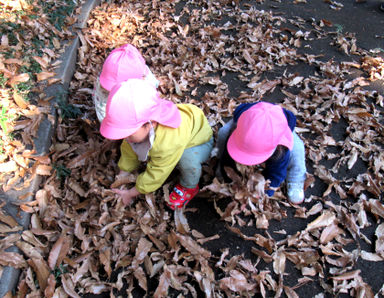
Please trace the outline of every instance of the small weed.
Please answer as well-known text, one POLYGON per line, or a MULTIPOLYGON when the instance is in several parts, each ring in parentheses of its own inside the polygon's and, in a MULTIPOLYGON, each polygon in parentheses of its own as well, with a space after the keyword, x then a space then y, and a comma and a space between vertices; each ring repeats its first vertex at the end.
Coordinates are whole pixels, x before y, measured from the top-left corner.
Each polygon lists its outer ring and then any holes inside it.
POLYGON ((42 50, 45 46, 44 42, 37 37, 35 36, 36 37, 32 38, 32 43, 35 51, 40 55, 42 54, 42 50))
POLYGON ((60 96, 59 97, 57 102, 58 104, 58 106, 61 112, 61 117, 64 119, 74 119, 78 116, 81 115, 81 112, 79 108, 73 105, 68 103, 63 97, 65 97, 62 95, 60 96))
POLYGON ((343 25, 339 24, 335 24, 336 30, 337 33, 340 34, 342 33, 344 28, 343 25))
POLYGON ((60 264, 60 266, 54 268, 54 271, 53 269, 52 273, 54 276, 58 287, 59 286, 62 284, 61 281, 61 276, 66 273, 68 273, 68 270, 67 265, 60 264))
POLYGON ((29 76, 31 81, 35 81, 36 79, 35 73, 40 73, 42 70, 40 64, 35 61, 36 60, 29 58, 25 58, 27 59, 23 59, 29 64, 28 68, 27 66, 21 66, 19 70, 21 74, 22 73, 27 73, 29 76))
POLYGON ((0 54, 3 54, 5 59, 13 58, 14 56, 14 54, 15 50, 13 49, 9 49, 9 50, 4 52, 0 52, 0 54))
POLYGON ((67 267, 65 265, 61 264, 60 265, 59 267, 55 267, 54 271, 53 272, 54 275, 56 280, 63 274, 67 273, 68 271, 67 267))
POLYGON ((62 165, 53 165, 53 167, 56 171, 56 175, 59 180, 63 182, 65 178, 70 176, 71 172, 71 170, 62 165))
POLYGON ((0 125, 5 135, 6 133, 7 135, 7 127, 6 122, 10 120, 8 119, 7 115, 7 112, 5 107, 3 106, 1 106, 0 119, 0 125))
POLYGON ((42 71, 41 66, 40 64, 33 59, 31 62, 30 68, 30 72, 35 73, 40 73, 42 71))
POLYGON ((5 85, 8 79, 1 73, 0 76, 0 88, 5 88, 5 85))
POLYGON ((65 20, 67 16, 71 15, 73 11, 75 6, 75 2, 66 0, 65 5, 57 6, 55 8, 55 2, 52 3, 44 1, 39 1, 43 8, 44 13, 47 14, 48 17, 50 21, 56 28, 57 29, 61 31, 64 24, 65 24, 65 20))
POLYGON ((17 24, 10 22, 2 22, 4 23, 0 23, 0 31, 5 32, 7 33, 8 41, 9 39, 9 44, 10 46, 14 46, 17 45, 18 41, 17 36, 16 38, 15 32, 17 32, 21 30, 21 26, 18 24, 17 24))
POLYGON ((16 85, 15 84, 15 89, 18 93, 23 94, 28 93, 31 88, 32 88, 32 84, 29 82, 22 82, 20 83, 16 85))

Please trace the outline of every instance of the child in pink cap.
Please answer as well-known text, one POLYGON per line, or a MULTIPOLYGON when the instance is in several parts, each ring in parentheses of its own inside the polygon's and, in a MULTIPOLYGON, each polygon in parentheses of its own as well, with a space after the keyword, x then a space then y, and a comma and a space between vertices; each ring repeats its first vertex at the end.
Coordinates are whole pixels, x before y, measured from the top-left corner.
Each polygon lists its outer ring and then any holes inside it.
POLYGON ((113 50, 108 56, 104 62, 100 76, 98 78, 94 88, 93 99, 97 116, 100 122, 102 121, 105 116, 105 110, 109 92, 110 92, 114 85, 123 81, 134 78, 139 79, 144 79, 157 88, 159 84, 159 82, 147 66, 143 57, 136 47, 130 44, 126 44, 113 50))
POLYGON ((247 165, 257 165, 265 162, 264 177, 270 181, 270 188, 265 192, 271 197, 274 193, 274 189, 280 186, 283 181, 286 180, 288 200, 294 204, 301 204, 304 200, 304 182, 306 177, 305 154, 304 144, 294 131, 296 123, 296 118, 293 113, 276 105, 265 102, 257 102, 255 103, 248 103, 239 105, 235 110, 233 119, 231 120, 219 130, 217 145, 219 161, 219 166, 217 172, 218 177, 226 173, 223 170, 225 166, 231 166, 235 168, 235 162, 247 165))
POLYGON ((106 108, 106 115, 101 124, 100 131, 104 137, 113 140, 122 139, 121 156, 118 165, 120 169, 126 172, 130 172, 138 168, 141 162, 147 162, 146 170, 137 177, 135 186, 127 190, 115 190, 122 198, 124 204, 129 204, 136 195, 152 192, 159 189, 176 166, 180 172, 180 180, 170 195, 168 205, 171 209, 182 208, 197 194, 199 189, 198 185, 202 170, 202 164, 209 158, 213 145, 212 130, 202 110, 193 104, 177 104, 161 98, 153 85, 141 79, 130 79, 114 86, 109 95, 106 108))

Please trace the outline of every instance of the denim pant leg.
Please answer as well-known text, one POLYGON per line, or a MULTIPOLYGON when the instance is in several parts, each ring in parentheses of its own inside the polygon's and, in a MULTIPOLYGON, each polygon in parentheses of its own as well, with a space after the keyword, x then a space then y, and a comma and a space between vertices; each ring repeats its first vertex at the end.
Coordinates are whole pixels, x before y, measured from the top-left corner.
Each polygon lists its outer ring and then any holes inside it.
POLYGON ((301 182, 305 181, 306 176, 305 153, 304 143, 303 142, 298 135, 294 132, 293 131, 294 143, 293 148, 290 155, 290 158, 287 170, 287 173, 286 182, 301 182))
POLYGON ((213 146, 213 136, 209 141, 200 145, 186 149, 183 154, 177 166, 180 171, 181 176, 180 179, 180 184, 187 188, 194 188, 199 182, 201 176, 202 170, 202 163, 206 162, 210 156, 213 146))

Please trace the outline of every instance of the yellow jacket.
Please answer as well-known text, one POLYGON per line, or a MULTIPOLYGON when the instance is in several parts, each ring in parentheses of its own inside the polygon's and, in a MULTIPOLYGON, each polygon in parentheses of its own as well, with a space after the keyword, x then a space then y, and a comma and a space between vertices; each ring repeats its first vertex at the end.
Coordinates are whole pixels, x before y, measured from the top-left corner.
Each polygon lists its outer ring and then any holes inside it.
MULTIPOLYGON (((178 128, 171 128, 158 124, 155 130, 155 137, 153 145, 148 154, 148 160, 146 170, 137 177, 136 184, 136 189, 143 194, 152 192, 158 189, 165 181, 176 166, 180 159, 185 149, 203 144, 209 141, 213 134, 212 130, 202 110, 196 106, 191 104, 176 104, 180 112, 182 121, 178 128)), ((124 140, 121 146, 121 156, 118 165, 120 169, 129 172, 133 171, 139 166, 140 162, 128 142, 124 140)))

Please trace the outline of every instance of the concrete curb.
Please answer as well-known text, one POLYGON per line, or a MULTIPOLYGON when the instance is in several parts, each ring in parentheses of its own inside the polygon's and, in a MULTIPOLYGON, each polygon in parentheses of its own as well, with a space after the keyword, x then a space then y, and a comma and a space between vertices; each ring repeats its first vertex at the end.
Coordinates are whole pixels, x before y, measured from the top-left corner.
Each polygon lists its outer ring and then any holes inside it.
MULTIPOLYGON (((63 99, 67 100, 67 94, 70 82, 74 73, 77 59, 77 50, 79 46, 79 38, 77 35, 74 40, 66 47, 65 51, 59 59, 62 61, 60 68, 56 71, 59 82, 46 88, 45 92, 48 97, 53 96, 51 103, 51 114, 55 120, 53 124, 47 117, 39 126, 37 137, 34 141, 36 150, 38 155, 44 155, 48 152, 51 145, 57 120, 55 104, 59 99, 63 99)), ((13 217, 24 230, 29 228, 30 221, 30 214, 22 211, 18 207, 18 197, 23 195, 30 194, 23 202, 31 201, 39 188, 43 177, 37 175, 26 189, 19 191, 11 190, 5 193, 0 191, 0 200, 6 202, 2 209, 4 213, 13 217)), ((3 297, 16 289, 21 270, 8 266, 4 266, 0 281, 0 297, 3 297)), ((74 32, 85 27, 91 11, 102 2, 99 0, 86 0, 82 5, 80 14, 77 22, 74 26, 74 32)), ((16 246, 12 246, 5 251, 22 253, 16 246)))

